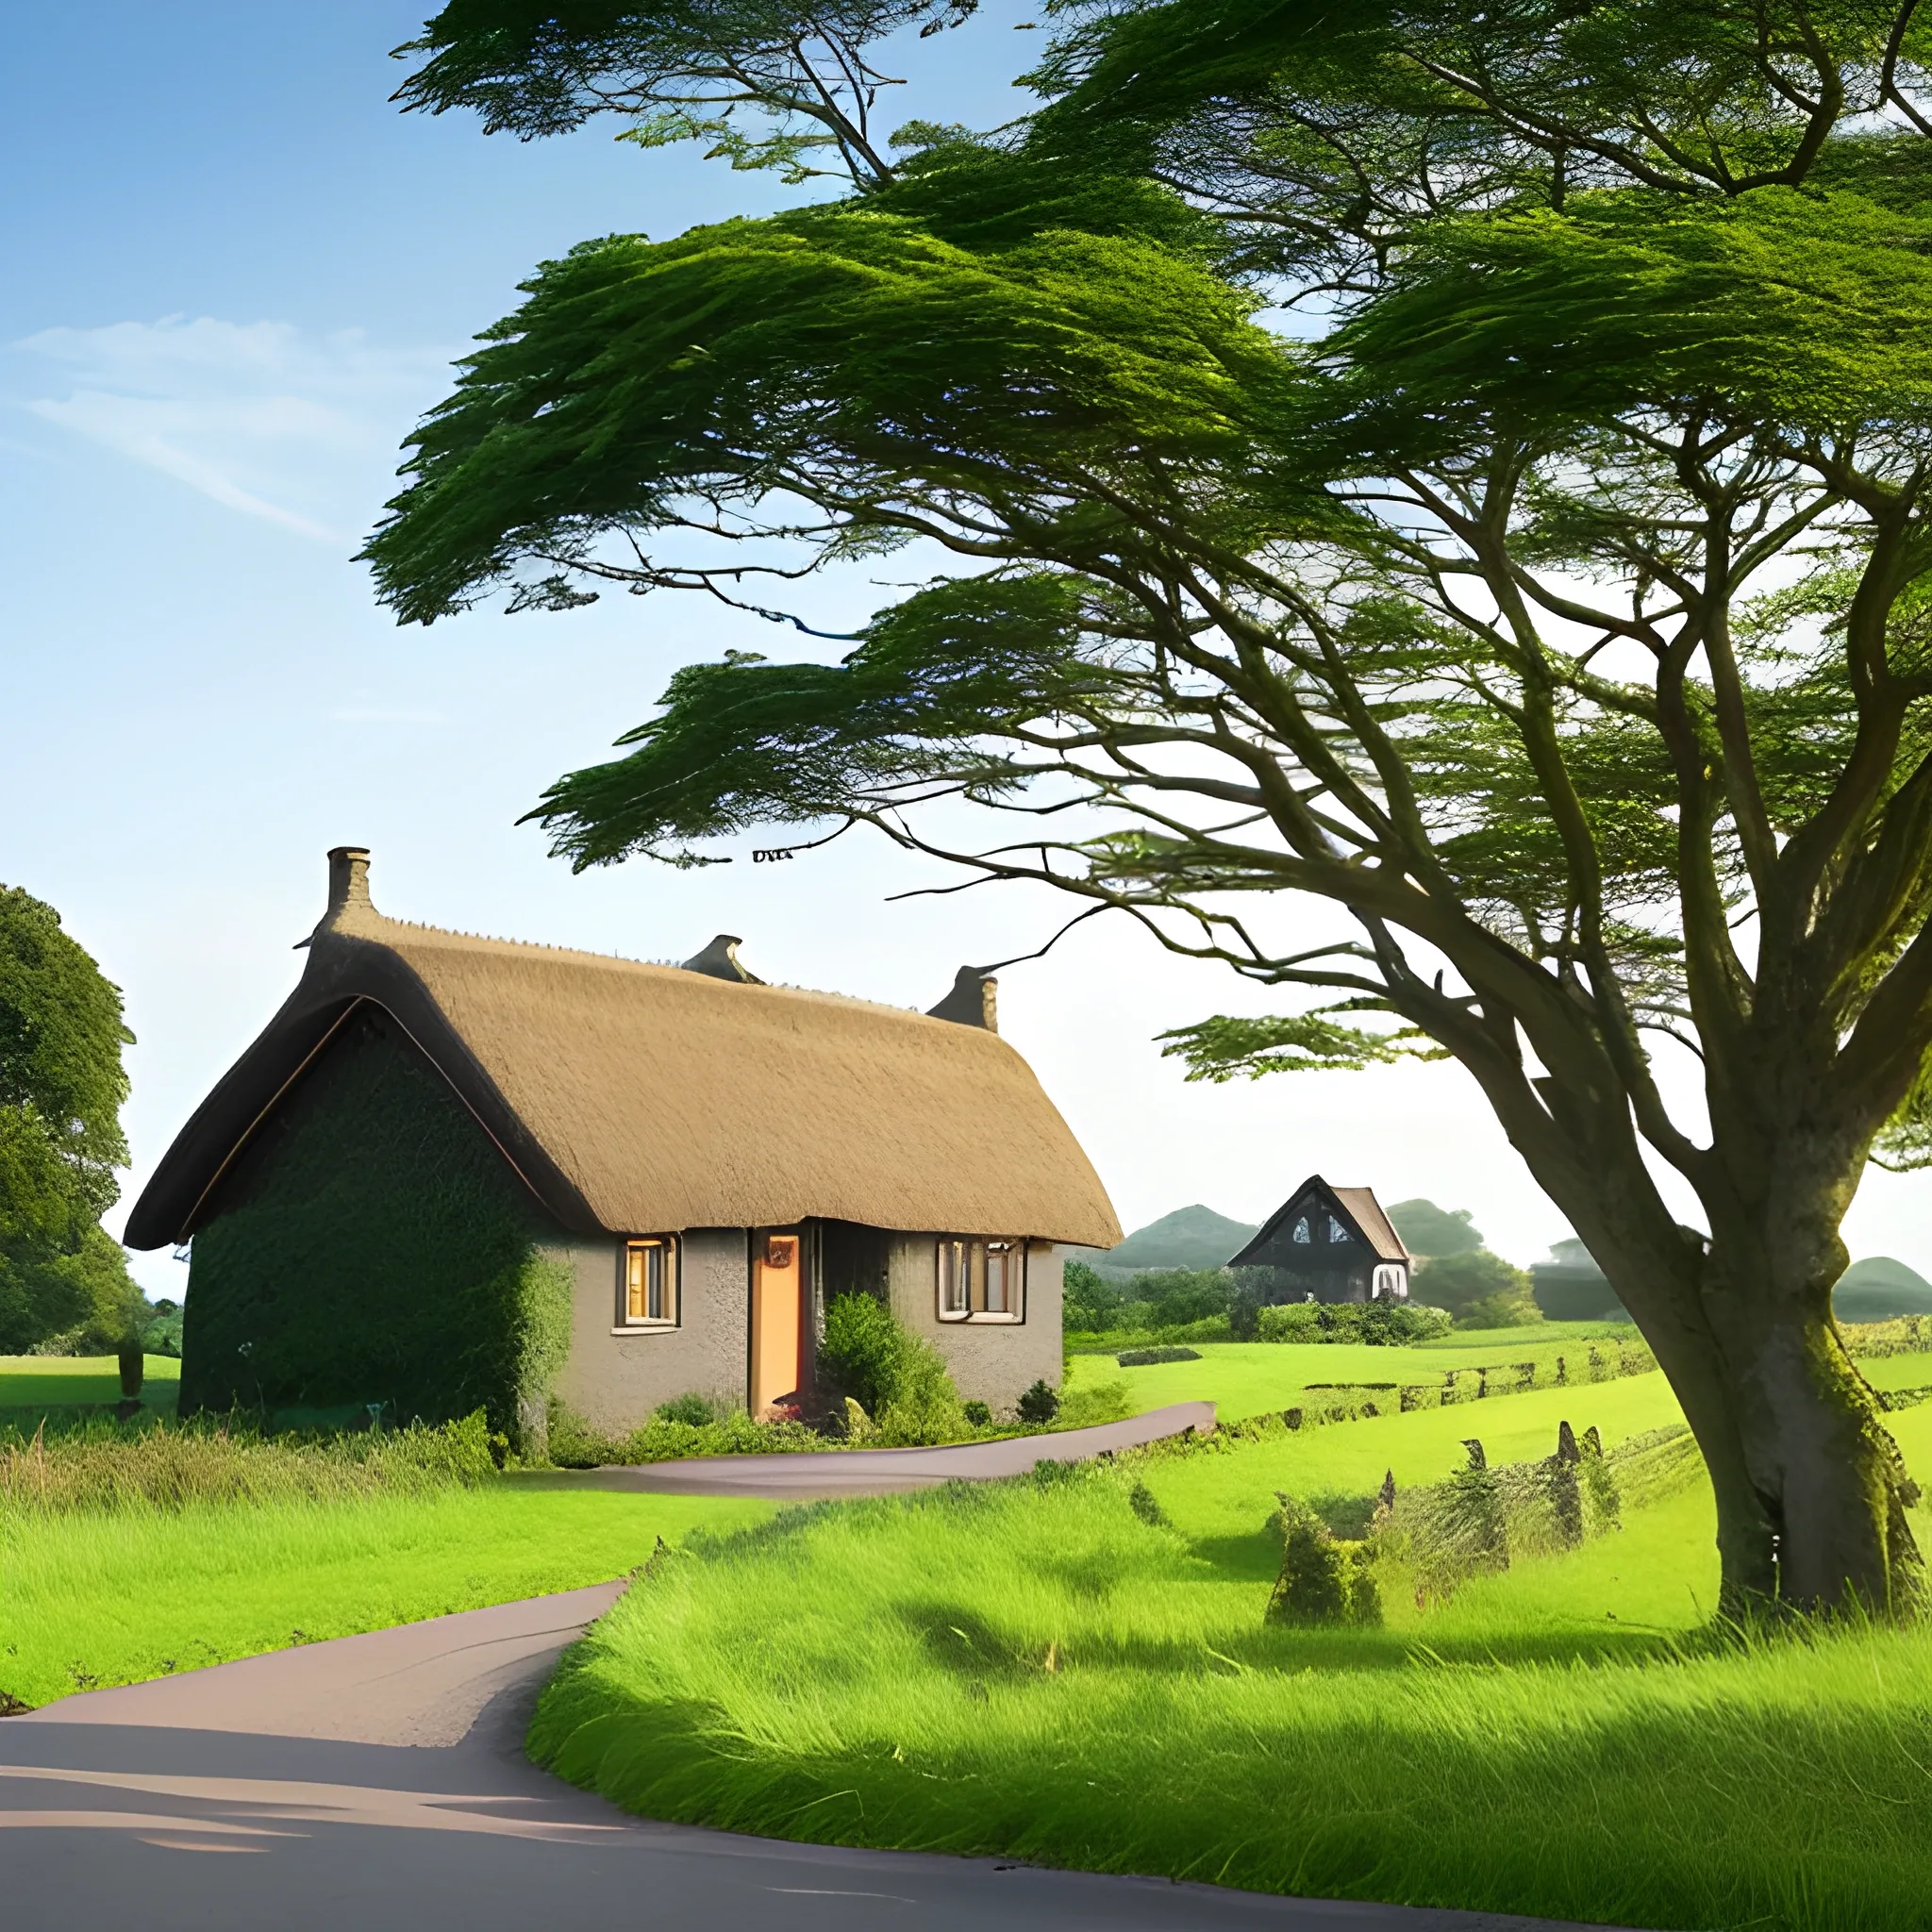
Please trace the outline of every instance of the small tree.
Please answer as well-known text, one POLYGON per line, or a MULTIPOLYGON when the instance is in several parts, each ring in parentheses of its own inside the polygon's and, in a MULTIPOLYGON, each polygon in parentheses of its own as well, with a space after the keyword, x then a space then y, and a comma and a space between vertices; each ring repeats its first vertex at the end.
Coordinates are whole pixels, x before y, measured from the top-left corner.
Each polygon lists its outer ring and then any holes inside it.
POLYGON ((1415 1277, 1411 1288, 1414 1300, 1448 1310, 1461 1327, 1510 1326, 1539 1322, 1544 1319, 1532 1295, 1528 1274, 1483 1248, 1432 1259, 1415 1277))
MULTIPOLYGON (((708 8, 687 39, 503 0, 462 0, 432 24, 412 105, 482 105, 494 124, 538 133, 612 107, 650 143, 686 127, 666 87, 717 87, 776 137, 816 119, 850 169, 845 199, 655 242, 611 236, 544 268, 416 436, 410 484, 369 548, 385 598, 424 622, 508 586, 513 606, 563 608, 607 587, 693 589, 758 609, 799 574, 922 539, 962 570, 877 613, 837 663, 730 659, 681 670, 620 758, 560 780, 541 813, 577 866, 646 853, 684 865, 750 827, 867 825, 988 880, 1024 879, 1139 921, 1165 946, 1301 997, 1274 1019, 1213 1017, 1169 1038, 1195 1078, 1453 1056, 1645 1332, 1692 1423, 1716 1491, 1725 1603, 1915 1605, 1914 1486, 1831 1322, 1841 1220, 1868 1158, 1932 1158, 1932 25, 1909 0, 1655 0, 1325 7, 1265 0, 1073 4, 1035 79, 1047 105, 994 142, 922 126, 891 154, 813 115, 816 15, 777 6, 708 8), (924 808, 958 797, 1017 815, 1017 833, 974 844, 924 808), (1681 1229, 1652 1161, 1697 1193, 1709 1239, 1681 1229), (1267 909, 1286 894, 1331 921, 1290 937, 1267 909), (1287 340, 1257 313, 1300 303, 1318 340, 1287 340), (1699 1091, 1688 1104, 1660 1069, 1674 1055, 1699 1091)), ((932 10, 838 10, 851 57, 932 10)))

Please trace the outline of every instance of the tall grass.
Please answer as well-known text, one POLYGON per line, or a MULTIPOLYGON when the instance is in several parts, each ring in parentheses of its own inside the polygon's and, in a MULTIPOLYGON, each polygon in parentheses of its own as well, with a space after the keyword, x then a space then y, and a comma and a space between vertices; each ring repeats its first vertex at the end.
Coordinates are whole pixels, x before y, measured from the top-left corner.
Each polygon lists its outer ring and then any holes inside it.
POLYGON ((456 1424, 312 1439, 265 1436, 247 1426, 214 1421, 128 1428, 106 1420, 89 1421, 60 1433, 0 1431, 0 1517, 148 1509, 177 1510, 199 1506, 355 1499, 476 1484, 496 1471, 487 1424, 481 1411, 456 1424))
MULTIPOLYGON (((531 1748, 558 1772, 645 1814, 800 1839, 1023 1857, 1069 1867, 1169 1874, 1270 1890, 1521 1912, 1663 1927, 1757 1926, 1820 1932, 1925 1924, 1932 1884, 1932 1637, 1922 1631, 1864 1630, 1715 1645, 1690 1636, 1512 1620, 1501 1586, 1539 1570, 1547 1585, 1619 1539, 1495 1579, 1483 1619, 1413 1620, 1383 1631, 1295 1632, 1263 1625, 1270 1575, 1241 1551, 1153 1522, 1127 1472, 1058 1473, 1011 1484, 787 1513, 762 1528, 663 1557, 567 1661, 539 1707, 531 1748)), ((1624 1531, 1624 1561, 1641 1560, 1647 1525, 1683 1527, 1662 1508, 1624 1531)))

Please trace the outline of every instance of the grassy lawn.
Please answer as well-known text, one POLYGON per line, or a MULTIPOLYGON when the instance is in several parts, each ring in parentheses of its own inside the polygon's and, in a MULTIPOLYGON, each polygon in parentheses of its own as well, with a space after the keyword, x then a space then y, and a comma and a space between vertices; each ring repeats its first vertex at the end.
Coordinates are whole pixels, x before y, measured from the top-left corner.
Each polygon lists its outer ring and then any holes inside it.
MULTIPOLYGON (((1121 1368, 1112 1355, 1079 1355, 1070 1359, 1066 1386, 1074 1391, 1114 1382, 1126 1385, 1132 1414, 1184 1401, 1212 1400, 1223 1422, 1291 1407, 1310 1385, 1381 1382, 1439 1384, 1451 1370, 1536 1361, 1539 1376, 1553 1373, 1559 1355, 1574 1374, 1585 1366, 1591 1341, 1607 1351, 1610 1337, 1635 1332, 1604 1324, 1554 1324, 1460 1334, 1417 1347, 1394 1348, 1358 1344, 1198 1343, 1199 1360, 1121 1368)), ((1874 1387, 1887 1390, 1932 1384, 1932 1354, 1863 1358, 1858 1366, 1874 1387)), ((1572 1398, 1572 1407, 1588 1407, 1599 1385, 1585 1385, 1572 1398)), ((1459 1433, 1486 1435, 1486 1429, 1464 1429, 1459 1433)), ((1676 1420, 1674 1410, 1659 1419, 1676 1420)))
POLYGON ((1635 1331, 1593 1324, 1545 1324, 1535 1327, 1462 1334, 1417 1347, 1387 1347, 1346 1342, 1319 1344, 1208 1342, 1195 1344, 1201 1359, 1121 1368, 1112 1355, 1078 1355, 1070 1359, 1066 1387, 1075 1391, 1108 1382, 1125 1382, 1135 1414, 1182 1400, 1213 1400, 1224 1422, 1292 1406, 1302 1391, 1314 1384, 1371 1382, 1437 1384, 1454 1370, 1536 1361, 1540 1374, 1553 1374, 1559 1356, 1574 1372, 1581 1372, 1593 1340, 1606 1352, 1613 1345, 1603 1338, 1635 1331))
MULTIPOLYGON (((1263 1521, 1277 1486, 1309 1497, 1366 1492, 1392 1467, 1401 1484, 1437 1477, 1460 1462, 1462 1435, 1480 1434, 1493 1461, 1547 1454, 1561 1416, 1614 1441, 1674 1418, 1661 1376, 1354 1423, 1127 1470, 789 1512, 750 1535, 699 1542, 645 1581, 572 1654, 539 1710, 532 1750, 563 1774, 649 1815, 820 1840, 1021 1857, 1070 1867, 1164 1874, 1262 1890, 1509 1911, 1670 1928, 1759 1927, 1834 1932, 1926 1924, 1932 1851, 1932 1632, 1867 1631, 1721 1646, 1694 1632, 1716 1587, 1710 1497, 1703 1483, 1627 1514, 1621 1533, 1472 1582, 1436 1608, 1391 1600, 1380 1631, 1289 1631, 1262 1622, 1275 1558, 1263 1521), (1130 1491, 1138 1474, 1168 1521, 1151 1523, 1130 1491)), ((1932 1406, 1890 1418, 1912 1467, 1932 1478, 1932 1406)))
MULTIPOLYGON (((113 1405, 120 1400, 118 1364, 115 1357, 0 1357, 0 1414, 16 1424, 25 1419, 21 1411, 79 1405, 113 1405)), ((180 1367, 178 1358, 152 1355, 144 1357, 143 1406, 170 1415, 175 1411, 180 1367)))
POLYGON ((603 1581, 626 1573, 649 1557, 659 1535, 675 1543, 695 1524, 735 1529, 769 1517, 773 1506, 755 1502, 526 1490, 494 1478, 475 1487, 432 1488, 414 1493, 42 1513, 0 1507, 0 1693, 35 1707, 82 1689, 125 1683, 286 1647, 603 1581))

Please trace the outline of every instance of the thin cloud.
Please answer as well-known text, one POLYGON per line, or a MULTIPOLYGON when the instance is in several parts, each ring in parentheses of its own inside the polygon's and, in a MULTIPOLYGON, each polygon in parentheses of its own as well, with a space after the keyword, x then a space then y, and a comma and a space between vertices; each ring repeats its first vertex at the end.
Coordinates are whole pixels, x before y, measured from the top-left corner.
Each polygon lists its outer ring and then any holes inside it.
POLYGON ((352 541, 389 489, 398 444, 414 420, 446 385, 449 349, 394 349, 373 342, 362 330, 316 335, 284 323, 236 324, 213 318, 172 316, 154 323, 124 322, 91 329, 50 327, 11 345, 42 391, 52 370, 66 376, 62 394, 31 393, 22 406, 41 420, 176 480, 228 508, 336 547, 352 541))

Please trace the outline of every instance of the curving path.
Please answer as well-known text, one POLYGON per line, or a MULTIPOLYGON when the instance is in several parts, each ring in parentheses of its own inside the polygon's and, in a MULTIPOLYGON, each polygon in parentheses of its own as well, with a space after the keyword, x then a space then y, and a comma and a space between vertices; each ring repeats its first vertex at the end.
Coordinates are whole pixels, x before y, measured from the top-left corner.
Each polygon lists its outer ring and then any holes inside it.
POLYGON ((1557 1932, 1548 1922, 1486 1914, 1279 1898, 1153 1880, 1046 1871, 1005 1862, 800 1845, 637 1820, 538 1771, 521 1750, 529 1709, 557 1656, 624 1588, 612 1584, 300 1648, 142 1685, 88 1693, 0 1724, 0 1867, 6 1924, 31 1927, 138 1923, 144 1932, 327 1932, 460 1926, 464 1932, 526 1932, 564 1921, 604 1929, 776 1925, 800 1932, 1557 1932))
POLYGON ((633 1466, 610 1466, 592 1470, 529 1473, 513 1478, 523 1484, 797 1500, 894 1493, 933 1487, 954 1480, 987 1480, 1025 1474, 1041 1461, 1072 1462, 1215 1426, 1215 1405, 1208 1400, 1171 1405, 1122 1421, 1086 1428, 945 1446, 697 1457, 633 1466))
MULTIPOLYGON (((612 1929, 779 1924, 796 1932, 1561 1932, 1548 1921, 1347 1902, 1292 1900, 1158 1880, 1048 1871, 1007 1862, 802 1845, 638 1820, 539 1771, 522 1751, 529 1711, 558 1654, 622 1594, 619 1582, 298 1648, 148 1683, 79 1695, 0 1724, 0 1891, 9 1924, 58 1926, 139 1921, 143 1932, 337 1932, 343 1926, 515 1932, 569 1920, 612 1929)), ((1067 1461, 1213 1424, 1211 1404, 1183 1404, 1099 1428, 943 1448, 719 1458, 525 1478, 613 1488, 793 1498, 882 1493, 1021 1474, 1041 1459, 1067 1461)))

